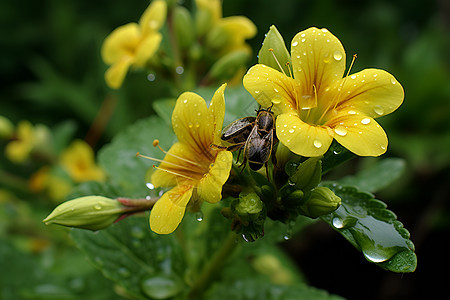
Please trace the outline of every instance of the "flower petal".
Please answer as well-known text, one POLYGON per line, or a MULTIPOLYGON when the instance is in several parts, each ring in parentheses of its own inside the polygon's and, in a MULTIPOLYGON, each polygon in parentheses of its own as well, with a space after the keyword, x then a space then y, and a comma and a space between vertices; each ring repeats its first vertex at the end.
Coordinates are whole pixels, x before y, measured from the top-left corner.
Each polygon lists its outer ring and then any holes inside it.
POLYGON ((143 35, 145 36, 150 33, 158 30, 161 28, 165 21, 167 13, 167 5, 165 1, 161 0, 153 0, 147 8, 142 15, 139 22, 143 35))
POLYGON ((245 39, 253 38, 257 33, 257 29, 254 23, 249 19, 243 16, 234 16, 221 19, 218 25, 224 29, 229 35, 233 40, 235 44, 239 44, 243 43, 245 39))
POLYGON ((164 194, 156 203, 152 209, 149 219, 151 230, 159 234, 168 234, 173 232, 179 225, 184 215, 188 203, 191 197, 193 191, 193 187, 189 185, 179 185, 164 194))
POLYGON ((243 84, 244 86, 262 107, 268 107, 273 104, 272 111, 277 114, 290 112, 296 108, 296 100, 297 84, 293 79, 278 71, 262 64, 258 64, 249 69, 249 70, 243 79, 243 84))
POLYGON ((311 108, 319 105, 314 101, 315 99, 327 101, 328 97, 322 97, 321 93, 329 86, 333 85, 334 81, 340 81, 345 71, 345 51, 340 41, 331 33, 326 29, 310 28, 300 32, 293 38, 291 46, 291 55, 294 77, 297 82, 301 82, 300 89, 301 99, 309 99, 312 101, 304 101, 300 104, 302 108, 311 108))
POLYGON ((398 81, 389 73, 383 70, 375 69, 367 69, 349 76, 345 79, 345 83, 342 89, 342 94, 341 99, 338 105, 338 111, 346 107, 351 108, 365 115, 375 118, 391 113, 395 110, 402 104, 404 97, 404 92, 402 87, 398 81))
POLYGON ((159 48, 162 39, 162 35, 159 33, 152 33, 154 34, 150 34, 146 37, 144 39, 139 45, 136 51, 134 62, 133 66, 139 67, 143 67, 146 63, 155 53, 159 48))
POLYGON ((134 57, 134 52, 140 41, 141 36, 139 28, 136 23, 130 23, 125 25, 124 25, 117 28, 109 35, 105 38, 101 51, 101 56, 105 63, 110 65, 115 63, 121 60, 125 56, 134 57))
POLYGON ((222 188, 229 176, 232 164, 233 157, 231 152, 227 151, 220 151, 217 156, 213 165, 210 169, 208 173, 201 179, 197 187, 197 193, 201 201, 206 201, 211 203, 215 203, 221 200, 222 196, 221 197, 222 188))
POLYGON ((172 125, 179 142, 188 144, 194 154, 193 160, 197 157, 201 160, 205 157, 212 159, 210 152, 211 150, 210 146, 214 141, 214 135, 215 131, 214 122, 214 115, 209 112, 206 106, 205 100, 197 94, 190 92, 186 92, 178 97, 172 116, 172 125))
POLYGON ((124 56, 121 60, 113 64, 105 73, 105 80, 107 84, 110 88, 116 89, 120 88, 129 69, 132 63, 132 58, 127 56, 124 56))
POLYGON ((316 157, 324 154, 328 149, 333 139, 332 134, 328 128, 319 126, 313 126, 303 122, 296 114, 280 114, 276 120, 276 133, 279 140, 283 144, 296 154, 307 157, 316 157))
POLYGON ((386 152, 388 141, 386 134, 381 126, 371 117, 359 114, 348 114, 348 111, 342 111, 338 116, 325 124, 332 128, 335 134, 334 137, 340 144, 352 152, 359 156, 380 156, 386 152))
POLYGON ((208 113, 212 115, 214 119, 214 144, 221 145, 221 139, 220 139, 225 113, 225 104, 224 91, 227 85, 228 84, 224 84, 217 89, 211 101, 208 109, 208 113))

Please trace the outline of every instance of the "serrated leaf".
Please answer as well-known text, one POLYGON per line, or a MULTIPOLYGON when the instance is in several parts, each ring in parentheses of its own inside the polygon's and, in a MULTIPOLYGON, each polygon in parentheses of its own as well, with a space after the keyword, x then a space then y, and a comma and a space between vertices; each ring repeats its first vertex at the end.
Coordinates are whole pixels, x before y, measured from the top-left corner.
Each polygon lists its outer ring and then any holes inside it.
POLYGON ((92 263, 108 278, 114 281, 136 299, 166 299, 177 295, 182 292, 185 287, 182 278, 185 268, 182 251, 173 235, 167 236, 161 236, 151 232, 148 225, 148 217, 131 217, 113 225, 107 229, 97 232, 75 229, 70 233, 79 248, 84 251, 92 263))
POLYGON ((145 177, 147 170, 156 162, 135 156, 137 152, 156 158, 161 159, 165 156, 162 151, 152 145, 153 139, 159 139, 161 145, 164 149, 168 150, 176 140, 176 138, 171 128, 161 119, 155 116, 149 118, 141 120, 130 126, 120 133, 113 139, 112 143, 102 148, 99 154, 99 163, 109 176, 109 181, 122 190, 122 196, 131 197, 143 197, 148 194, 148 190, 146 186, 145 177))
POLYGON ((333 183, 323 184, 332 190, 338 196, 342 199, 342 205, 334 212, 321 218, 342 235, 356 248, 363 253, 367 260, 376 264, 385 269, 395 272, 413 272, 417 264, 417 259, 414 253, 414 246, 410 238, 409 232, 404 228, 402 223, 396 220, 396 215, 387 209, 384 203, 375 199, 372 194, 358 191, 355 187, 343 186, 333 183))
POLYGON ((324 156, 322 160, 322 174, 324 174, 332 169, 349 160, 357 156, 351 152, 334 140, 333 141, 328 151, 324 154, 324 156))
POLYGON ((355 176, 349 176, 342 178, 339 182, 344 185, 357 186, 361 190, 371 192, 376 192, 388 186, 392 183, 400 178, 404 173, 406 168, 406 164, 403 159, 395 158, 386 158, 377 163, 373 166, 367 169, 360 172, 355 176))

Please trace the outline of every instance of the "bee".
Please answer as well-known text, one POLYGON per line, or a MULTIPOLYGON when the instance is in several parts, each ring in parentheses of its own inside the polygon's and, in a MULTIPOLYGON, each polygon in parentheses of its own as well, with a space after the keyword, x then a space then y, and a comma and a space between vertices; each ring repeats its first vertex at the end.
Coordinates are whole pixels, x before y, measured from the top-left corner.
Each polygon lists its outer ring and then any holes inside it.
POLYGON ((255 171, 259 170, 265 164, 267 173, 267 163, 273 151, 273 145, 278 141, 275 134, 275 119, 270 107, 266 109, 262 108, 257 111, 257 117, 247 117, 236 120, 223 129, 221 139, 233 145, 226 147, 227 151, 234 151, 239 150, 238 159, 243 146, 244 152, 244 159, 241 166, 245 166, 247 162, 250 168, 255 171))

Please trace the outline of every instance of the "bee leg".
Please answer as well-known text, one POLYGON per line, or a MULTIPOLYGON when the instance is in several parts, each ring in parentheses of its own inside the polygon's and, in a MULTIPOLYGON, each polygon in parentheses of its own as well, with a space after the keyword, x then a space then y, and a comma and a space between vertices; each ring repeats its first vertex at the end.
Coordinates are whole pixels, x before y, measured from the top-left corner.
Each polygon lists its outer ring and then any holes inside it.
POLYGON ((210 147, 213 148, 219 149, 223 150, 221 149, 227 149, 228 151, 228 147, 223 146, 215 144, 211 144, 210 147))

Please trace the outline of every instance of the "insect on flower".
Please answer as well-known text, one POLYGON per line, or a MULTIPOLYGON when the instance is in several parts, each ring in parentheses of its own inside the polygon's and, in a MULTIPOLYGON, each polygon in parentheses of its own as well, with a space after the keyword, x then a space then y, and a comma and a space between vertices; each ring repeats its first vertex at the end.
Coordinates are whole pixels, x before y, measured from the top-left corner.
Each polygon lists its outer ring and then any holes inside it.
POLYGON ((266 109, 262 108, 257 111, 257 117, 247 117, 236 120, 223 129, 221 139, 226 142, 230 143, 231 145, 225 148, 229 151, 234 151, 239 150, 238 159, 243 146, 244 148, 244 159, 241 165, 242 167, 248 162, 250 168, 255 171, 259 170, 265 163, 267 172, 267 164, 273 149, 273 145, 278 141, 275 134, 275 122, 273 113, 270 107, 266 109))

